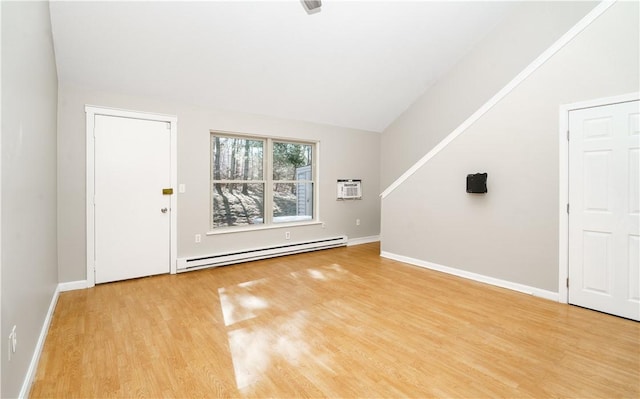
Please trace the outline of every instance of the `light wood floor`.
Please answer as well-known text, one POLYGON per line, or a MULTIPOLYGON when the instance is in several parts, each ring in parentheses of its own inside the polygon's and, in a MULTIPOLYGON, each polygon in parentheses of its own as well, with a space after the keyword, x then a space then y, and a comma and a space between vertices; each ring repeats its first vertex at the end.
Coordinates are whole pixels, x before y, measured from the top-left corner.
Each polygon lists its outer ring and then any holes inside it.
POLYGON ((378 244, 368 244, 175 275, 168 275, 102 285, 86 290, 61 293, 31 391, 31 398, 104 397, 430 397, 457 398, 511 397, 534 398, 561 397, 597 398, 640 397, 640 323, 505 290, 380 258, 378 244))

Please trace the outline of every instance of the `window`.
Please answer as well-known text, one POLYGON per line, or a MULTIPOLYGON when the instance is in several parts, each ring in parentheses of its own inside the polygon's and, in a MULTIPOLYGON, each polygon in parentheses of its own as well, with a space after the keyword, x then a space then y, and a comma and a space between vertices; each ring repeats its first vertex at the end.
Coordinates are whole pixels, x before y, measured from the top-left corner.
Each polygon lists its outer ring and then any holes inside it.
POLYGON ((309 221, 314 220, 315 176, 314 164, 316 148, 314 143, 255 137, 236 136, 211 132, 211 229, 229 228, 239 226, 268 225, 309 221))

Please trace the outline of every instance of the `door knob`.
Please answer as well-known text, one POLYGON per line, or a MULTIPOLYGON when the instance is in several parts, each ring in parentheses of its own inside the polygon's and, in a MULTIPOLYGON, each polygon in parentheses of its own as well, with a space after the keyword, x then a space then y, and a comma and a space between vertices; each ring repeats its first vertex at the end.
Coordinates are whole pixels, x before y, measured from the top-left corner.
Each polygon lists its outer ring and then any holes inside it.
POLYGON ((165 207, 166 208, 162 208, 161 211, 163 213, 167 213, 168 209, 165 207))

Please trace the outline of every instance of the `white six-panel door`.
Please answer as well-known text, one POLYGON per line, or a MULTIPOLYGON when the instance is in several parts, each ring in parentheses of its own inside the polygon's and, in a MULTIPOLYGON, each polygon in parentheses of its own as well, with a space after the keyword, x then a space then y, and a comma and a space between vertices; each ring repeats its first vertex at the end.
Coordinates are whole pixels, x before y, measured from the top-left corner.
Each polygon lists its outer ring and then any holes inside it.
POLYGON ((162 193, 162 188, 171 188, 171 147, 170 124, 166 122, 95 114, 95 153, 95 191, 94 195, 95 219, 95 283, 102 283, 170 272, 170 243, 171 203, 170 196, 162 193))
POLYGON ((576 110, 569 112, 569 205, 569 303, 633 319, 640 320, 640 223, 640 106, 638 100, 622 103, 576 110))

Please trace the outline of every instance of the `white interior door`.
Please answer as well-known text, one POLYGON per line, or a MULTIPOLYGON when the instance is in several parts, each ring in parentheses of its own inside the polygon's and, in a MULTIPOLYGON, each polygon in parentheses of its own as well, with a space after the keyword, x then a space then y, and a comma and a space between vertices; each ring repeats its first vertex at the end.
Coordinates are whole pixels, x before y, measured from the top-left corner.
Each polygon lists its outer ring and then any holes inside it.
POLYGON ((171 188, 171 149, 170 124, 166 122, 113 116, 96 115, 94 128, 95 142, 94 160, 95 164, 95 283, 101 283, 166 273, 170 273, 170 222, 171 203, 169 195, 163 195, 163 188, 171 188))
POLYGON ((640 109, 639 100, 622 103, 576 110, 569 113, 570 142, 569 149, 569 303, 640 321, 640 222, 640 109))

